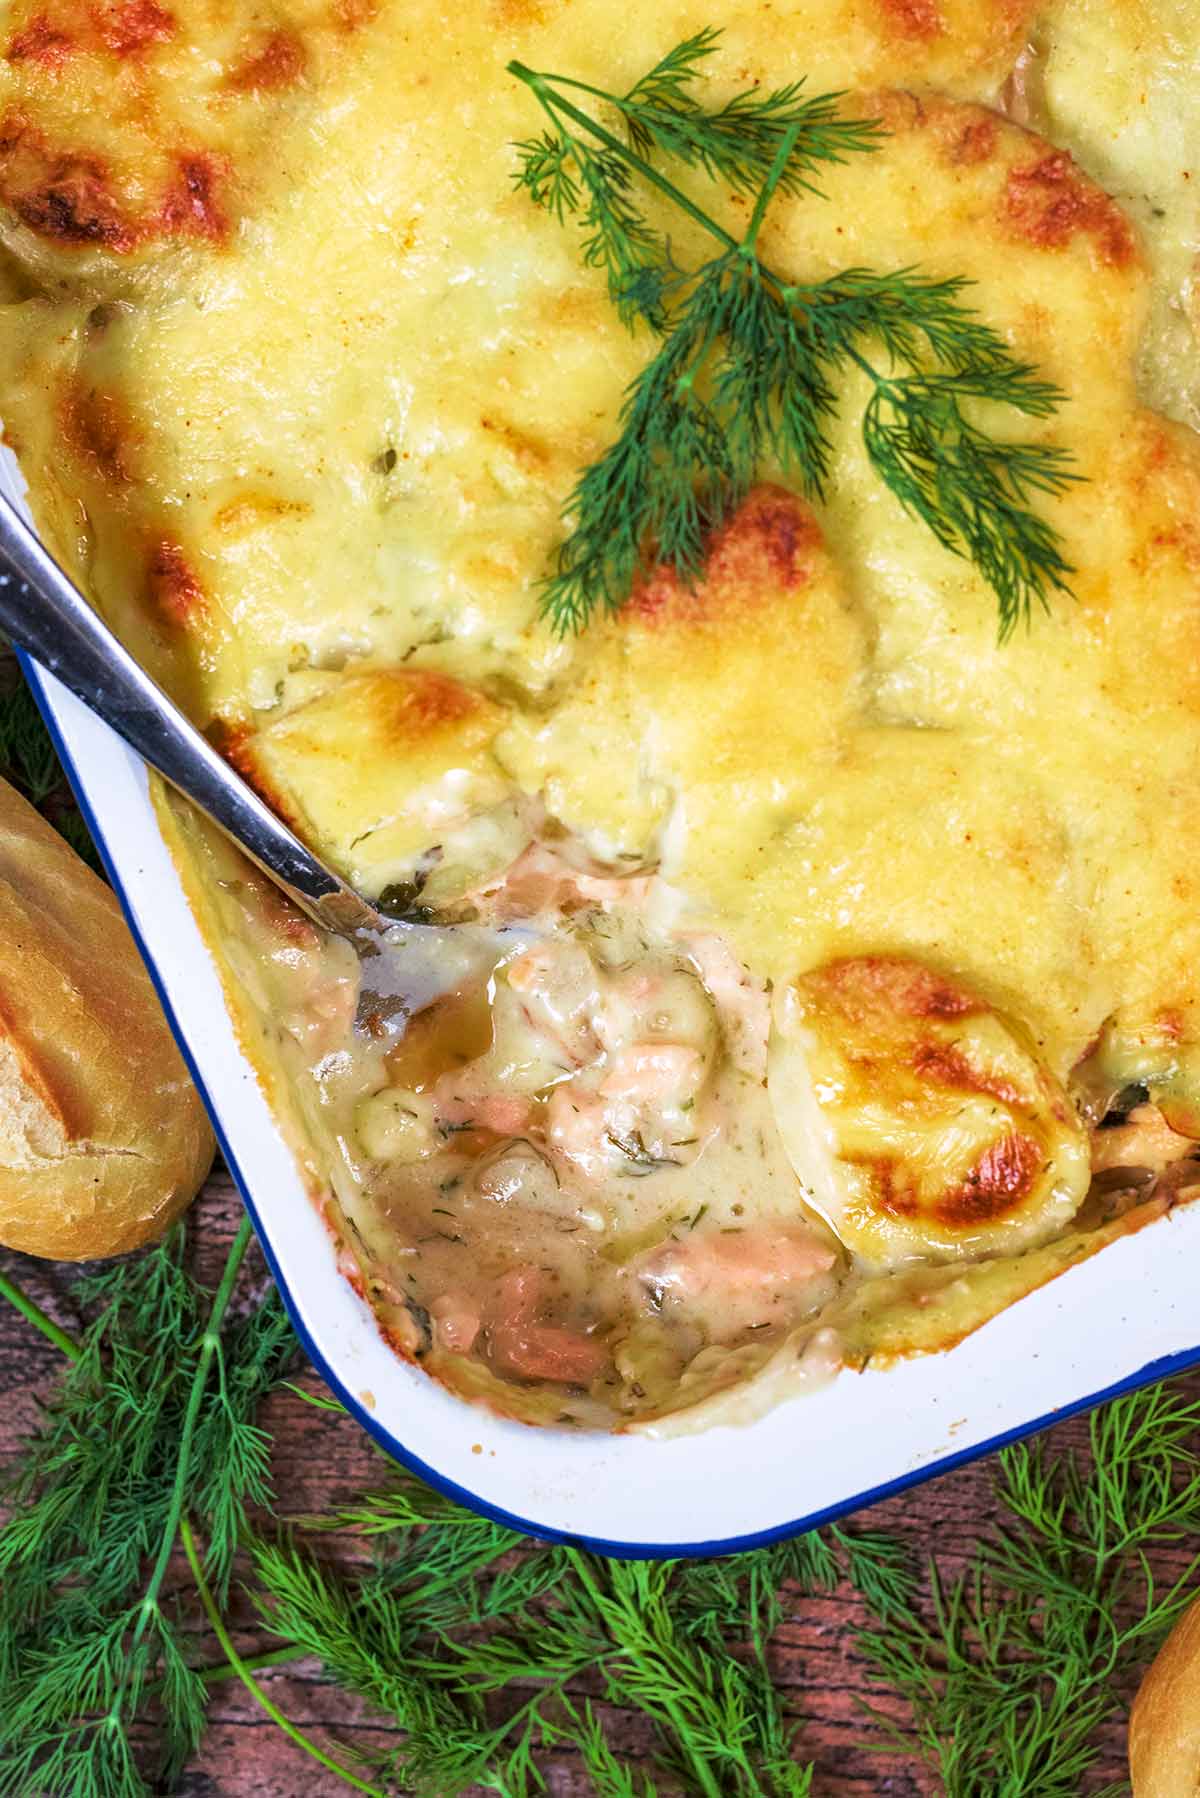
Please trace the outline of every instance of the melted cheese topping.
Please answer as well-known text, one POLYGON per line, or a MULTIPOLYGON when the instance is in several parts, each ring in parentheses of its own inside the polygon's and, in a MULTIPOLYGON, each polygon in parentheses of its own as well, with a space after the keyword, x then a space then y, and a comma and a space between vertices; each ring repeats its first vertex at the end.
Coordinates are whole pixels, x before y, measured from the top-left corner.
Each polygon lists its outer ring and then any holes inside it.
POLYGON ((825 965, 780 990, 770 1078, 772 1101, 796 1171, 841 1240, 875 1265, 1020 1248, 1047 1239, 1073 1218, 1088 1192, 1092 1169, 1086 1136, 1063 1091, 1051 1081, 1020 1032, 964 988, 900 958, 863 957, 825 965))
MULTIPOLYGON (((611 0, 291 4, 274 9, 26 0, 11 14, 0 79, 5 421, 26 466, 41 527, 129 638, 281 809, 368 891, 421 886, 427 905, 494 913, 503 869, 508 920, 547 896, 541 850, 571 833, 579 885, 550 884, 559 906, 616 904, 596 881, 659 868, 672 895, 643 952, 670 960, 683 941, 714 945, 703 978, 726 1042, 757 1040, 725 1003, 774 985, 799 996, 777 1027, 771 1098, 812 1200, 866 1262, 1008 1254, 1066 1225, 1087 1187, 1080 1129, 1134 1080, 1186 1131, 1200 1118, 1200 884, 1189 834, 1200 796, 1200 502, 1190 284, 1197 225, 1187 157, 1200 46, 1185 0, 1107 9, 1088 0, 798 0, 733 9, 711 74, 714 99, 754 79, 851 90, 844 105, 888 128, 879 152, 824 175, 825 199, 776 200, 761 237, 767 260, 803 280, 855 264, 970 277, 978 311, 1070 398, 1045 425, 988 420, 1069 447, 1086 482, 1044 505, 1074 562, 1073 593, 1000 648, 992 593, 900 509, 869 468, 858 432, 865 388, 845 379, 828 504, 807 506, 771 470, 718 536, 694 593, 659 571, 618 619, 564 644, 538 624, 536 597, 577 471, 611 439, 622 393, 648 346, 622 329, 570 233, 510 189, 511 142, 534 129, 528 93, 502 73, 509 56, 619 88, 709 17, 691 0, 661 0, 612 28, 611 0), (908 1167, 907 1211, 850 1175, 871 1087, 852 1027, 826 1000, 831 967, 915 964, 978 1007, 966 1035, 936 1030, 936 1051, 1005 1085, 1002 1125, 978 1115, 950 1153, 946 1094, 900 1006, 874 1016, 867 1034, 886 1068, 870 1152, 908 1167), (951 1228, 946 1205, 991 1156, 1016 1207, 951 1228), (822 1077, 850 1095, 822 1114, 822 1077)), ((370 1164, 399 1161, 446 1112, 419 1107, 359 1044, 360 1073, 330 1103, 297 1101, 347 1212, 370 1164)), ((757 1290, 735 1256, 677 1274, 664 1236, 661 1293, 757 1290)), ((327 1068, 353 1005, 285 1031, 288 1066, 327 1068)), ((208 913, 225 938, 262 934, 258 900, 208 913)), ((508 1295, 517 1334, 550 1325, 526 1289, 508 1295)), ((582 1106, 625 1105, 606 1063, 582 1106)), ((736 231, 746 205, 706 187, 703 199, 736 231)), ((763 1115, 762 1185, 777 1180, 779 1145, 763 1115)), ((571 1161, 571 1117, 562 1114, 542 1144, 571 1161)), ((702 247, 674 215, 670 235, 682 261, 702 247)))
MULTIPOLYGON (((110 50, 50 63, 17 56, 0 61, 0 118, 28 119, 46 142, 46 171, 25 170, 20 136, 0 140, 0 174, 17 206, 4 235, 39 292, 7 322, 6 425, 30 462, 51 464, 39 500, 58 544, 84 562, 96 593, 198 713, 239 716, 272 705, 279 681, 297 666, 327 667, 364 654, 397 661, 424 640, 452 639, 435 661, 474 674, 502 665, 535 687, 570 658, 531 625, 533 588, 560 533, 559 508, 578 468, 609 439, 621 390, 646 352, 622 330, 568 235, 511 189, 512 141, 535 127, 527 92, 502 72, 512 55, 619 85, 630 81, 667 46, 709 22, 698 0, 663 7, 614 39, 607 0, 531 5, 482 0, 448 13, 436 0, 358 6, 356 30, 331 29, 341 5, 283 20, 304 48, 305 66, 266 95, 229 88, 259 17, 188 0, 172 8, 177 30, 116 67, 110 50), (59 166, 91 158, 93 182, 120 207, 134 188, 154 205, 168 148, 194 139, 224 157, 221 234, 84 239, 54 200, 59 166), (109 111, 113 83, 153 99, 149 118, 109 111)), ((948 80, 960 91, 985 92, 1017 51, 1021 18, 1010 0, 788 0, 770 14, 734 16, 715 66, 715 93, 756 78, 775 80, 780 32, 792 65, 817 88, 898 80, 948 80)))
POLYGON ((1145 394, 1153 404, 1194 426, 1200 425, 1200 369, 1195 351, 1200 305, 1196 277, 1200 245, 1200 51, 1192 0, 1127 0, 1117 7, 1098 0, 1057 0, 1040 18, 1023 87, 1028 121, 1058 141, 1069 143, 1083 166, 1118 199, 1140 229, 1152 275, 1151 320, 1139 351, 1138 370, 1145 394))
POLYGON ((506 798, 508 788, 490 752, 504 714, 477 692, 439 674, 401 667, 318 681, 319 691, 231 750, 235 761, 307 840, 323 842, 353 882, 379 889, 411 877, 421 855, 467 819, 506 798))

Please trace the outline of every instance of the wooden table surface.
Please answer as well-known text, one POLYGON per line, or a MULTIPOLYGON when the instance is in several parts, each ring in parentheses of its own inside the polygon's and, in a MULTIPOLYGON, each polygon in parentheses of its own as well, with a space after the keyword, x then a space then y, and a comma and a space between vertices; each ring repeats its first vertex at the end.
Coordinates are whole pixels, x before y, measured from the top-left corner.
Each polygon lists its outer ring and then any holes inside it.
MULTIPOLYGON (((774 1641, 774 1672, 801 1724, 800 1751, 815 1762, 814 1798, 920 1798, 938 1792, 938 1782, 913 1761, 877 1751, 881 1732, 862 1715, 862 1700, 880 1702, 854 1646, 855 1627, 865 1616, 854 1592, 845 1589, 833 1595, 797 1598, 774 1641)), ((343 1798, 348 1788, 289 1743, 238 1683, 215 1689, 204 1748, 180 1787, 182 1798, 343 1798)), ((264 1420, 275 1434, 275 1484, 282 1511, 306 1513, 337 1505, 379 1478, 380 1456, 352 1420, 321 1413, 285 1391, 271 1400, 264 1420)), ((943 1572, 955 1572, 991 1514, 988 1464, 976 1463, 873 1507, 863 1520, 906 1538, 922 1559, 935 1549, 943 1572)), ((25 1321, 0 1303, 0 1463, 11 1460, 34 1417, 36 1397, 55 1373, 57 1354, 25 1321)), ((321 1678, 317 1664, 301 1662, 260 1675, 276 1703, 303 1729, 369 1745, 386 1737, 387 1726, 321 1678)), ((199 1264, 206 1275, 219 1265, 241 1209, 225 1175, 215 1174, 193 1214, 199 1264)), ((68 1328, 76 1325, 68 1270, 0 1252, 0 1265, 68 1328)), ((584 1798, 591 1790, 572 1755, 549 1756, 546 1775, 553 1798, 584 1798)), ((632 1757, 649 1752, 647 1727, 632 1714, 609 1714, 614 1741, 632 1757)), ((1120 1779, 1124 1772, 1123 1730, 1112 1728, 1097 1783, 1120 1779)), ((1076 1419, 1055 1427, 1050 1438, 1064 1449, 1084 1438, 1086 1423, 1076 1419)), ((234 1635, 242 1652, 251 1652, 261 1640, 243 1617, 234 1635)), ((353 1555, 354 1544, 333 1541, 329 1552, 353 1555)), ((1170 1572, 1169 1555, 1156 1571, 1170 1572)), ((1200 1397, 1200 1375, 1190 1383, 1200 1397)))

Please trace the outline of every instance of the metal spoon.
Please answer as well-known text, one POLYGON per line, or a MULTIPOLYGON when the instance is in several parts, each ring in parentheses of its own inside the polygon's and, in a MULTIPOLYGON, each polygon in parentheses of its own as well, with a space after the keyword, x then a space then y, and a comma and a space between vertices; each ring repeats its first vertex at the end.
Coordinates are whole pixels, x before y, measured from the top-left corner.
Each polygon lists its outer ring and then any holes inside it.
POLYGON ((0 493, 0 631, 39 662, 126 741, 145 760, 220 827, 290 899, 324 929, 353 940, 362 949, 364 934, 395 932, 395 927, 296 837, 240 777, 128 653, 5 497, 0 493))

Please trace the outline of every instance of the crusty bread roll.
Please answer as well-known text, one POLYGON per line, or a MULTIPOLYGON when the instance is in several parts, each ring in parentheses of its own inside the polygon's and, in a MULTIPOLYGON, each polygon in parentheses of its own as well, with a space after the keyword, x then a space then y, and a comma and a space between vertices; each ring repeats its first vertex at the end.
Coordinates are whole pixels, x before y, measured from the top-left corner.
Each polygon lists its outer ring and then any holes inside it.
POLYGON ((84 1261, 133 1249, 159 1233, 192 1200, 211 1162, 215 1141, 115 897, 35 810, 0 780, 0 1244, 48 1258, 84 1261))
POLYGON ((1200 1790, 1200 1599, 1182 1616, 1144 1679, 1133 1706, 1129 1730, 1129 1759, 1134 1798, 1196 1798, 1200 1790))

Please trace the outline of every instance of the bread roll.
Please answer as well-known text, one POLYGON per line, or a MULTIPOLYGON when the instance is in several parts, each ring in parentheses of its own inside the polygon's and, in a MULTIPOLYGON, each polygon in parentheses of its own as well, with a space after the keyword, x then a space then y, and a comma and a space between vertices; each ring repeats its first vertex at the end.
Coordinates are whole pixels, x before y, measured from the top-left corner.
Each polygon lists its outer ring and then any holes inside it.
POLYGON ((210 1164, 215 1146, 211 1130, 114 895, 83 863, 49 824, 8 785, 0 781, 0 1244, 53 1259, 84 1260, 131 1250, 161 1232, 193 1198, 210 1164))
POLYGON ((1129 1732, 1129 1759, 1134 1798, 1195 1798, 1200 1789, 1200 1601, 1196 1601, 1179 1621, 1144 1679, 1132 1709, 1129 1732))

